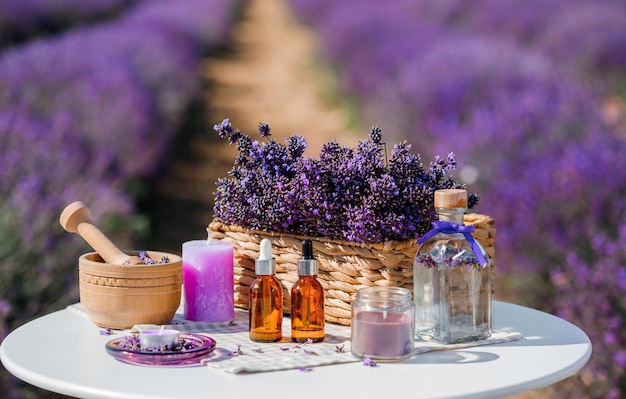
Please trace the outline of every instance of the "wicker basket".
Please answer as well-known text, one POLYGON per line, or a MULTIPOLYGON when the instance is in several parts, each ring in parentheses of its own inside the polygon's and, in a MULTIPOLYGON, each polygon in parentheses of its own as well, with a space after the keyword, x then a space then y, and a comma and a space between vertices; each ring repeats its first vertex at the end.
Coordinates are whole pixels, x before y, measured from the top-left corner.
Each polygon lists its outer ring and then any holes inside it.
MULTIPOLYGON (((412 291, 412 266, 417 247, 416 239, 367 244, 312 238, 315 257, 318 261, 318 278, 325 291, 325 315, 326 321, 350 326, 351 310, 351 302, 359 288, 375 285, 404 287, 412 291)), ((306 237, 258 231, 253 232, 238 226, 226 224, 215 219, 209 226, 211 239, 221 239, 230 241, 234 244, 235 306, 248 309, 248 288, 256 277, 255 272, 255 260, 259 255, 259 246, 262 239, 266 238, 271 239, 276 266, 276 275, 283 287, 285 312, 290 311, 290 289, 298 278, 297 267, 301 249, 301 240, 306 237)), ((476 227, 473 235, 487 251, 494 266, 494 241, 496 232, 493 217, 477 214, 466 214, 464 224, 476 227)))

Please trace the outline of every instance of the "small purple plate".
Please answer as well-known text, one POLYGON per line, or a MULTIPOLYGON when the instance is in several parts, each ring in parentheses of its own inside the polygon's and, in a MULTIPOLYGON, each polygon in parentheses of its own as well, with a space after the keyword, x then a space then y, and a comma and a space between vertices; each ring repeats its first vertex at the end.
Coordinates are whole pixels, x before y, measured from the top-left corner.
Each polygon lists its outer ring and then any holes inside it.
POLYGON ((107 352, 116 359, 123 362, 131 364, 145 366, 168 367, 185 367, 198 366, 202 364, 202 360, 216 348, 216 341, 206 335, 181 333, 179 338, 185 342, 189 348, 182 350, 151 352, 144 352, 137 350, 120 349, 119 344, 123 342, 126 337, 117 338, 110 341, 105 345, 107 352))

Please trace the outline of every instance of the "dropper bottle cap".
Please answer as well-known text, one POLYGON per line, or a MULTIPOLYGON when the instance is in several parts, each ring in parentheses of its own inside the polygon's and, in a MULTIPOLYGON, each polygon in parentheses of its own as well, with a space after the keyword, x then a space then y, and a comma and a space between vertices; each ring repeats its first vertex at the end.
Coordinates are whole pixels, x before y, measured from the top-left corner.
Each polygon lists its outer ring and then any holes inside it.
POLYGON ((272 247, 270 239, 263 239, 260 244, 260 253, 259 257, 255 261, 255 273, 258 275, 270 275, 274 274, 274 259, 272 256, 272 247))
POLYGON ((302 256, 299 261, 298 270, 300 276, 313 276, 317 274, 317 260, 313 256, 312 241, 307 239, 302 241, 302 256))

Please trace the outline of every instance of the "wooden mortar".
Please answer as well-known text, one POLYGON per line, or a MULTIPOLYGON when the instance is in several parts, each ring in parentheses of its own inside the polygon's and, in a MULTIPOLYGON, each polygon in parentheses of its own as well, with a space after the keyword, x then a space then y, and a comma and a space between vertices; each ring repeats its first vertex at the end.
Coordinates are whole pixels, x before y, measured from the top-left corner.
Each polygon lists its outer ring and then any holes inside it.
POLYGON ((82 255, 79 259, 79 282, 80 300, 90 320, 100 327, 118 329, 128 329, 138 324, 169 324, 180 304, 182 289, 182 258, 178 255, 161 252, 145 251, 148 257, 158 262, 165 256, 168 262, 153 264, 145 264, 138 255, 139 251, 123 252, 96 227, 91 222, 90 210, 79 200, 67 206, 60 215, 60 223, 66 231, 78 234, 97 251, 82 255))
POLYGON ((180 304, 182 291, 182 260, 178 255, 147 251, 148 256, 156 260, 165 255, 169 258, 169 263, 150 265, 116 265, 104 263, 101 257, 95 252, 84 254, 79 258, 79 291, 81 303, 91 321, 101 327, 117 329, 129 329, 138 324, 168 324, 173 318, 180 304))

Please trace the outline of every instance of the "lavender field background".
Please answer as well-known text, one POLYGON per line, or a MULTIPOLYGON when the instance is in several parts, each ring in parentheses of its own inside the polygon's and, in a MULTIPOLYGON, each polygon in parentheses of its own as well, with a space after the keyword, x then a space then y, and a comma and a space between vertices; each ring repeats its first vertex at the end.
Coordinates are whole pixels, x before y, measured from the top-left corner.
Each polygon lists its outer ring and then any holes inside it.
MULTIPOLYGON (((318 37, 320 50, 315 63, 331 68, 333 92, 349 105, 350 117, 362 126, 379 125, 388 143, 406 140, 426 159, 455 152, 459 164, 458 177, 482 197, 477 211, 495 217, 497 226, 497 297, 554 313, 580 326, 593 340, 593 358, 579 374, 546 390, 547 397, 626 398, 626 170, 626 4, 619 0, 396 0, 392 3, 373 0, 270 0, 283 3, 318 37)), ((58 222, 59 211, 77 197, 90 204, 96 224, 128 245, 153 243, 156 213, 150 213, 151 185, 161 177, 178 143, 188 134, 191 109, 205 89, 198 73, 208 56, 227 49, 249 0, 56 0, 0 0, 0 338, 32 318, 77 301, 76 258, 89 249, 81 240, 64 232, 58 222)), ((48 394, 24 385, 0 368, 0 391, 5 398, 44 397, 48 394)), ((206 109, 219 99, 203 96, 206 109)))

